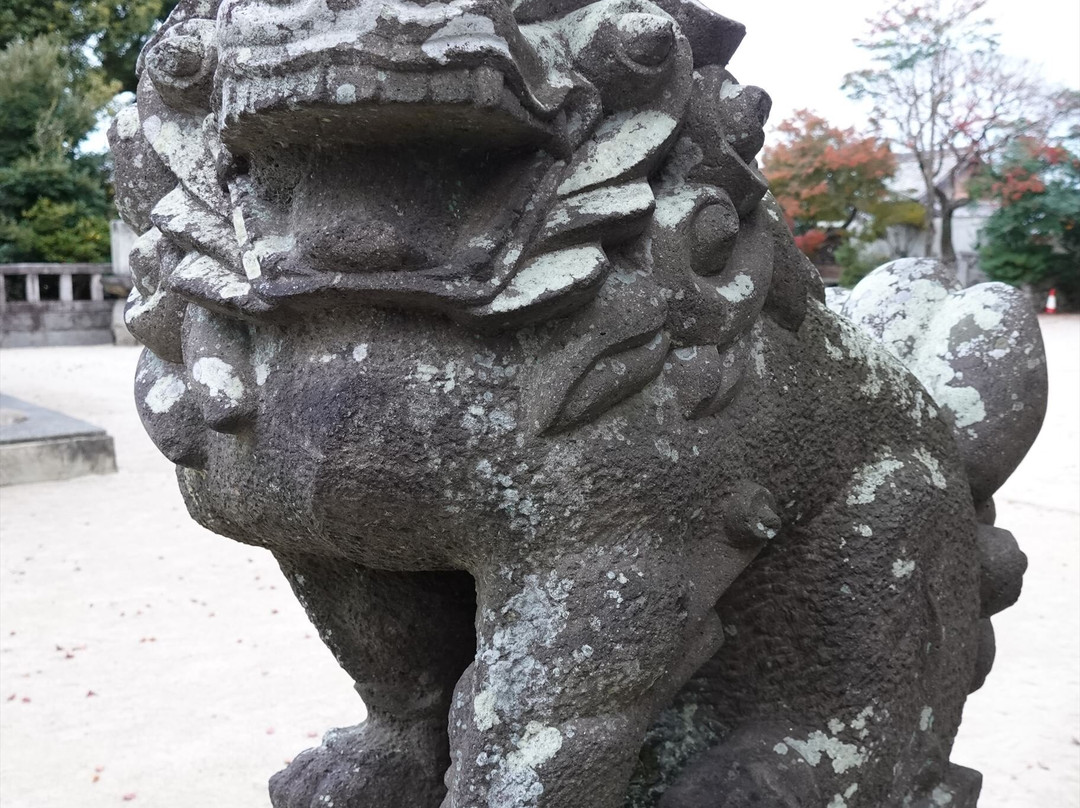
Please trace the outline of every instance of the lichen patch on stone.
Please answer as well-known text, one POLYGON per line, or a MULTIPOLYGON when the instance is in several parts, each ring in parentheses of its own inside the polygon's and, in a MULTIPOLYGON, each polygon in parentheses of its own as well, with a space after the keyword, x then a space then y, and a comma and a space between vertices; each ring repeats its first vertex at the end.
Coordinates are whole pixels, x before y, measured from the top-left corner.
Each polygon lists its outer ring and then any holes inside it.
POLYGON ((209 394, 213 397, 224 397, 234 404, 239 403, 244 394, 244 387, 234 368, 228 363, 217 357, 203 357, 196 360, 192 367, 192 378, 206 387, 209 394))
POLYGON ((166 414, 183 396, 187 388, 183 381, 175 375, 169 374, 158 379, 151 387, 145 397, 145 403, 154 414, 166 414))
POLYGON ((821 731, 813 731, 805 741, 786 736, 783 741, 797 752, 812 766, 818 766, 826 756, 831 762, 833 771, 837 774, 842 774, 849 769, 861 766, 867 759, 866 751, 852 744, 846 743, 821 731))
POLYGON ((850 493, 847 499, 847 505, 856 505, 869 504, 875 501, 878 489, 885 485, 892 474, 905 466, 902 461, 896 458, 889 447, 884 447, 879 453, 879 459, 858 469, 853 476, 850 486, 850 493))

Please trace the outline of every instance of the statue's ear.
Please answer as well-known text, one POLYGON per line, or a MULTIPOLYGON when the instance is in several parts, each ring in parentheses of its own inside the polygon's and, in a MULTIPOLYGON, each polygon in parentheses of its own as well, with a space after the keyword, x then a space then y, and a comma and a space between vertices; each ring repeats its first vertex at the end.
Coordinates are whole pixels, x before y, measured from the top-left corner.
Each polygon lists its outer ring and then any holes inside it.
POLYGON ((136 63, 136 75, 141 77, 145 68, 145 57, 150 51, 172 27, 191 19, 202 19, 215 20, 222 0, 180 0, 165 20, 143 46, 136 63))
MULTIPOLYGON (((713 11, 695 0, 651 0, 654 4, 670 15, 675 20, 690 43, 693 51, 695 68, 710 65, 726 66, 744 38, 746 30, 745 26, 713 11)), ((515 18, 520 25, 559 18, 592 4, 596 0, 511 0, 515 18)), ((643 5, 648 5, 648 0, 644 0, 643 5)))
POLYGON ((796 246, 792 235, 784 221, 782 208, 770 193, 761 202, 770 218, 769 227, 774 241, 774 272, 764 310, 777 324, 792 332, 798 331, 805 317, 810 298, 825 303, 824 284, 816 267, 796 246))
POLYGON ((657 5, 673 17, 690 43, 693 51, 695 68, 710 65, 726 66, 744 38, 746 29, 744 25, 714 12, 695 0, 654 0, 657 5))

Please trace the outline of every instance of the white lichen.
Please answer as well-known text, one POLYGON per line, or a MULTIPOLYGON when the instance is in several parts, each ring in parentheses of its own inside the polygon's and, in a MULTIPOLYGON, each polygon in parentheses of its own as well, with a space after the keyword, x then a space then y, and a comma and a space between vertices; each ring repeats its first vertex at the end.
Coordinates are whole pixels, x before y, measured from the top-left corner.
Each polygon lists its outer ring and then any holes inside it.
POLYGON ((904 579, 911 576, 916 567, 916 562, 913 560, 898 559, 893 562, 892 569, 893 576, 898 579, 904 579))
POLYGON ((912 452, 913 456, 926 468, 929 473, 928 480, 936 487, 944 490, 947 486, 947 481, 941 471, 940 464, 937 459, 930 454, 925 448, 919 447, 912 452))
POLYGON ((598 128, 591 143, 582 150, 580 159, 573 165, 570 174, 559 187, 558 193, 563 196, 616 180, 639 165, 657 148, 671 136, 679 122, 669 114, 658 110, 646 109, 641 111, 620 112, 607 118, 598 128))
POLYGON ((831 760, 833 771, 837 774, 842 774, 849 769, 861 766, 867 759, 866 751, 852 744, 846 743, 835 737, 831 737, 820 731, 813 731, 805 741, 787 737, 782 740, 797 752, 812 766, 818 766, 826 756, 831 760))
POLYGON ((144 399, 146 404, 154 414, 166 414, 174 405, 180 401, 187 389, 185 384, 177 375, 169 374, 158 379, 151 387, 144 399))
POLYGON ((192 378, 206 388, 210 396, 217 398, 224 398, 235 404, 239 403, 244 394, 244 387, 240 379, 231 365, 218 357, 202 357, 195 361, 192 368, 192 378))
POLYGON ((502 723, 495 709, 496 705, 495 694, 489 690, 483 690, 475 696, 473 703, 473 721, 479 731, 485 732, 502 723))
POLYGON ((606 266, 606 256, 597 246, 588 245, 559 250, 544 254, 532 260, 515 275, 505 290, 488 305, 490 313, 505 313, 530 306, 544 299, 556 296, 574 287, 590 283, 597 279, 606 266))
POLYGON ((887 482, 889 477, 904 466, 903 462, 894 457, 890 448, 886 446, 882 448, 878 455, 879 459, 860 468, 853 475, 850 486, 850 493, 846 500, 848 505, 870 504, 876 500, 876 492, 887 482))
POLYGON ((755 287, 750 275, 740 273, 730 282, 724 286, 718 289, 718 293, 723 297, 730 302, 735 303, 741 302, 749 298, 753 295, 755 287))

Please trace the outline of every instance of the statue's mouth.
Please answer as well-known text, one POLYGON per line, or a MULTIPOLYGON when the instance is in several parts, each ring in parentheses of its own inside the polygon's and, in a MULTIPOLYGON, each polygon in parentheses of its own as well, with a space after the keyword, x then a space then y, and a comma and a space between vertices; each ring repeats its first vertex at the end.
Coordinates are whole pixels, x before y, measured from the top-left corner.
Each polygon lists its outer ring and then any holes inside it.
POLYGON ((543 148, 550 132, 532 116, 493 92, 489 103, 475 98, 488 67, 454 75, 453 80, 466 98, 460 101, 417 99, 420 84, 430 88, 440 76, 405 75, 415 86, 387 74, 368 91, 377 101, 354 100, 329 110, 320 104, 255 114, 242 120, 242 135, 231 142, 236 170, 227 182, 235 207, 234 220, 242 220, 244 270, 260 298, 272 305, 308 306, 358 293, 371 302, 403 302, 456 311, 484 304, 495 297, 518 265, 547 208, 559 170, 555 157, 543 148), (261 145, 247 156, 237 146, 247 138, 262 138, 261 145))
POLYGON ((406 9, 391 3, 358 30, 355 19, 339 31, 333 20, 311 23, 298 35, 279 24, 278 33, 255 36, 250 27, 251 4, 222 12, 227 36, 220 46, 216 81, 220 100, 218 123, 223 144, 234 158, 227 180, 244 241, 244 268, 259 297, 271 304, 308 305, 326 296, 361 292, 369 301, 404 302, 458 310, 488 303, 504 287, 541 221, 526 215, 526 206, 545 210, 545 193, 551 196, 557 156, 568 156, 566 102, 573 84, 550 65, 542 65, 502 0, 470 2, 468 14, 441 4, 406 9))
MULTIPOLYGON (((550 341, 549 362, 536 372, 546 404, 529 416, 535 429, 562 429, 637 391, 664 370, 669 348, 685 349, 695 414, 722 406, 748 354, 738 338, 760 312, 771 283, 777 210, 761 206, 766 186, 753 164, 769 102, 763 92, 739 85, 724 66, 743 30, 688 0, 514 0, 325 0, 218 0, 182 4, 143 56, 137 109, 119 117, 109 136, 130 168, 118 181, 118 205, 145 228, 131 254, 135 288, 125 316, 131 330, 166 362, 188 364, 192 381, 198 383, 198 350, 240 368, 247 360, 252 332, 239 321, 302 323, 313 309, 335 321, 365 318, 368 305, 441 312, 472 330, 504 331, 563 321, 522 335, 550 341)), ((217 431, 235 431, 251 414, 245 403, 206 385, 203 420, 217 431)))
POLYGON ((201 165, 216 164, 221 191, 199 186, 198 165, 173 153, 161 123, 148 117, 147 126, 185 182, 155 206, 152 221, 161 232, 188 252, 167 281, 175 293, 209 308, 259 318, 299 308, 375 303, 441 310, 462 321, 508 327, 570 311, 592 297, 611 268, 606 250, 642 234, 655 206, 651 177, 676 139, 693 86, 693 54, 674 17, 644 0, 571 1, 556 21, 519 23, 506 0, 453 0, 422 5, 398 0, 222 0, 213 24, 184 22, 151 51, 147 64, 157 87, 175 108, 194 111, 208 97, 210 115, 186 122, 211 146, 201 165), (194 216, 195 202, 209 202, 207 215, 194 216), (226 206, 228 219, 214 218, 213 210, 226 206))
POLYGON ((496 296, 539 222, 525 211, 556 162, 548 153, 524 146, 483 148, 464 146, 453 137, 445 141, 430 139, 390 146, 375 143, 342 145, 329 149, 286 148, 291 154, 279 162, 264 151, 229 183, 248 242, 245 270, 262 299, 291 306, 320 304, 326 297, 361 293, 372 302, 409 302, 449 308, 479 306, 496 296), (277 173, 281 163, 294 166, 284 177, 277 173))

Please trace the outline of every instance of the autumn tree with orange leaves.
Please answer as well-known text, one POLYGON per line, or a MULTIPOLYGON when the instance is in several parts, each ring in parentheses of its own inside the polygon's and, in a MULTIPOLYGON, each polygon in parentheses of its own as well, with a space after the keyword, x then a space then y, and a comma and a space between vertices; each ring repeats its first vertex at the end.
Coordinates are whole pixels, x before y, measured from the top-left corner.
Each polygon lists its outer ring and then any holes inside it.
POLYGON ((941 258, 954 265, 956 258, 952 242, 953 213, 973 200, 968 190, 969 179, 1000 157, 1019 136, 1046 139, 1057 123, 1062 94, 1047 87, 1028 65, 1001 55, 991 21, 981 14, 988 0, 889 0, 880 14, 868 20, 869 33, 856 43, 869 54, 873 66, 847 75, 844 87, 852 98, 869 102, 874 127, 915 159, 925 192, 925 250, 930 255, 935 241, 934 219, 941 218, 941 258))
POLYGON ((857 222, 860 235, 878 237, 887 225, 922 218, 922 207, 896 198, 886 184, 896 171, 896 162, 888 143, 874 136, 858 134, 854 129, 842 129, 832 126, 822 117, 808 110, 801 110, 777 126, 779 142, 765 150, 763 166, 773 194, 781 205, 800 249, 807 255, 820 261, 828 262, 834 252, 851 234, 857 222))

